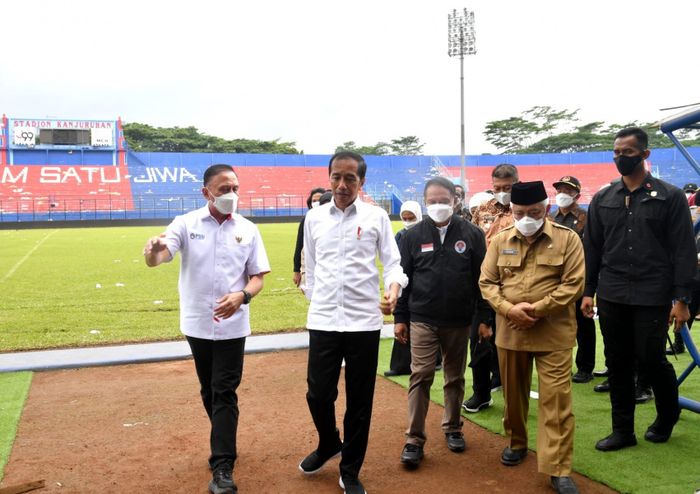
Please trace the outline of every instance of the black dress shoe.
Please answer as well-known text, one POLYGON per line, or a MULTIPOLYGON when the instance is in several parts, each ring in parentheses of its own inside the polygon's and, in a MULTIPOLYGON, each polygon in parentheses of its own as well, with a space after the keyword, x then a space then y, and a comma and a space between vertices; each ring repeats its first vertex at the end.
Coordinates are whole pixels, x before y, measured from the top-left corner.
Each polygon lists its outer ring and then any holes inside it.
POLYGON ((367 494, 362 484, 357 477, 341 476, 339 480, 339 485, 343 490, 345 494, 367 494))
POLYGON ((593 374, 589 372, 578 370, 572 377, 572 382, 577 383, 587 383, 593 380, 593 374))
POLYGON ((595 392, 609 392, 610 390, 610 385, 608 380, 607 379, 601 383, 594 386, 594 388, 593 388, 595 392))
POLYGON ((550 479, 550 483, 553 488, 557 493, 562 494, 578 494, 579 492, 571 477, 566 476, 564 477, 559 477, 551 476, 550 479))
POLYGON ((402 464, 409 468, 417 468, 422 460, 424 455, 423 447, 412 444, 406 444, 403 449, 401 455, 400 460, 402 464))
POLYGON ((614 432, 605 438, 598 441, 595 446, 597 450, 606 452, 619 450, 628 447, 637 445, 637 441, 634 434, 626 434, 614 432))
POLYGON ((678 419, 674 420, 671 425, 664 425, 657 416, 655 421, 650 425, 646 432, 644 436, 645 440, 655 443, 664 443, 668 441, 672 433, 674 426, 678 419))
POLYGON ((466 448, 466 443, 462 432, 452 432, 445 434, 448 449, 453 452, 463 452, 466 448))
POLYGON ((506 447, 502 453, 501 459, 501 463, 507 466, 514 466, 518 465, 523 462, 526 457, 528 452, 527 448, 517 449, 511 449, 510 447, 506 447))

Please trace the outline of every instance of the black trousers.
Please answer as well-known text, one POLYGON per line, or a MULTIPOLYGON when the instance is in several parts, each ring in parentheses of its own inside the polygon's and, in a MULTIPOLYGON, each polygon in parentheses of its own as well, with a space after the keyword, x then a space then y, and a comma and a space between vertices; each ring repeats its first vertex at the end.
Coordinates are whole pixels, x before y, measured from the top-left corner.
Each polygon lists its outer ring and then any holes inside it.
POLYGON ((308 386, 307 399, 308 406, 319 436, 318 451, 323 454, 342 449, 342 458, 340 464, 340 474, 346 476, 357 477, 362 466, 367 448, 371 419, 379 349, 380 331, 340 332, 309 330, 310 340, 307 379, 308 386), (336 426, 335 403, 338 393, 338 383, 343 358, 345 363, 346 411, 344 417, 344 439, 342 443, 336 426))
POLYGON ((197 374, 201 386, 200 392, 203 403, 211 424, 210 440, 211 452, 209 463, 212 469, 226 461, 235 461, 237 456, 236 447, 236 439, 239 413, 238 404, 238 399, 236 391, 241 381, 244 356, 245 338, 225 340, 214 340, 202 339, 186 336, 193 355, 197 374))
POLYGON ((575 360, 577 370, 589 373, 593 372, 595 365, 596 331, 595 323, 593 319, 584 316, 581 310, 581 300, 578 300, 575 305, 576 309, 577 333, 576 332, 577 348, 575 360))
MULTIPOLYGON (((496 328, 494 323, 492 328, 493 332, 493 336, 490 340, 492 350, 490 358, 485 358, 476 363, 476 365, 470 366, 472 374, 473 390, 473 394, 485 400, 491 396, 492 383, 500 383, 500 373, 497 348, 495 344, 496 328)), ((479 321, 475 314, 470 329, 470 361, 474 360, 474 351, 479 340, 479 336, 478 332, 479 326, 479 321)), ((495 311, 492 314, 492 320, 495 321, 495 311)))
POLYGON ((635 357, 641 375, 648 379, 656 399, 656 409, 660 427, 667 428, 674 426, 680 413, 678 401, 678 388, 674 369, 666 357, 665 352, 670 305, 658 306, 638 306, 614 303, 599 298, 597 303, 600 323, 604 340, 606 361, 609 369, 610 397, 612 409, 612 427, 614 432, 629 434, 634 433, 635 391, 635 357))

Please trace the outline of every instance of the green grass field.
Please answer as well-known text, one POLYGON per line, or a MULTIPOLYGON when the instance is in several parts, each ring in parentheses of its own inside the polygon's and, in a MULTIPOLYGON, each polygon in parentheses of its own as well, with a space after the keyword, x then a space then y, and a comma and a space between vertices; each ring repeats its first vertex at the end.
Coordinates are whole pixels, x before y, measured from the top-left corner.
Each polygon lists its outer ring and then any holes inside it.
MULTIPOLYGON (((145 267, 141 252, 146 239, 163 231, 164 227, 116 227, 104 228, 0 231, 0 352, 46 348, 95 345, 128 342, 179 339, 177 279, 178 261, 152 269, 145 267)), ((671 442, 664 445, 651 445, 641 439, 648 424, 654 419, 654 409, 651 403, 639 406, 637 416, 638 447, 604 455, 593 450, 594 442, 610 432, 609 397, 592 392, 592 385, 574 385, 574 405, 577 422, 575 449, 575 469, 622 492, 647 493, 689 493, 700 487, 700 469, 694 447, 700 431, 700 415, 684 412, 671 442)), ((251 323, 255 333, 301 329, 305 323, 307 302, 291 281, 292 255, 297 224, 259 224, 273 270, 266 278, 264 292, 252 302, 251 323)), ((17 422, 31 382, 31 373, 0 374, 0 476, 14 437, 17 422)), ((494 407, 467 418, 494 432, 502 433, 502 397, 497 392, 494 407)), ((700 371, 695 371, 682 388, 682 395, 700 400, 700 371)), ((380 373, 388 368, 391 341, 383 341, 381 350, 380 373)), ((437 374, 431 397, 442 404, 442 376, 437 374)), ((686 353, 674 364, 679 371, 687 366, 689 359, 686 353)), ((534 447, 535 407, 531 409, 530 422, 534 447)), ((599 363, 603 363, 602 344, 598 343, 599 363)), ((467 372, 467 394, 471 385, 471 375, 467 372)), ((407 377, 395 380, 406 386, 407 377)))
MULTIPOLYGON (((179 256, 172 263, 147 269, 142 256, 142 248, 148 238, 163 231, 165 227, 121 227, 47 230, 3 230, 0 235, 0 352, 42 348, 79 346, 180 338, 177 285, 179 256)), ((308 302, 292 282, 292 259, 297 223, 259 225, 273 271, 265 277, 264 292, 252 302, 251 325, 257 333, 303 328, 308 302)))

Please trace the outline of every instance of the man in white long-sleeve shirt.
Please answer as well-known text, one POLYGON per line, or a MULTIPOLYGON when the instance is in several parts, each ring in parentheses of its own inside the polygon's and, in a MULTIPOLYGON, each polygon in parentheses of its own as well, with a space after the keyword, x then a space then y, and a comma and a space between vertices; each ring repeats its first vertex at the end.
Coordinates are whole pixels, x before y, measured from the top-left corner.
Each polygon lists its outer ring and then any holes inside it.
POLYGON ((366 494, 358 478, 367 446, 371 418, 380 333, 383 321, 380 309, 379 275, 375 260, 377 254, 384 267, 384 292, 381 302, 385 313, 392 313, 401 290, 408 282, 400 264, 400 256, 387 213, 379 207, 362 202, 357 196, 365 180, 366 164, 362 156, 351 152, 338 152, 329 161, 329 177, 334 201, 308 212, 304 229, 304 251, 306 271, 306 296, 311 301, 307 321, 310 338, 307 381, 308 385, 307 402, 319 436, 318 448, 300 462, 299 469, 306 474, 316 473, 330 459, 341 454, 340 469, 340 484, 346 494, 366 494), (344 438, 342 442, 335 421, 335 403, 342 360, 345 359, 346 407, 344 419, 344 438))

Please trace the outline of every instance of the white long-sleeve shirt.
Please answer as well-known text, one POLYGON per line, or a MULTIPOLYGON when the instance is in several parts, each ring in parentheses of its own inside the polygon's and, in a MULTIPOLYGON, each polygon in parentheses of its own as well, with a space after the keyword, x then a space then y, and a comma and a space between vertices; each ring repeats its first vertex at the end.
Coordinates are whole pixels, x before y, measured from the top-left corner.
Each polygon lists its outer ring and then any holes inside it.
POLYGON ((306 272, 306 283, 305 294, 311 302, 307 318, 307 329, 331 331, 369 331, 381 329, 383 320, 379 307, 379 275, 375 260, 378 255, 384 267, 384 286, 388 289, 391 283, 398 283, 403 289, 409 282, 400 265, 400 256, 387 213, 379 207, 361 202, 359 198, 343 212, 335 206, 334 201, 311 210, 307 214, 304 227, 304 253, 306 272))

